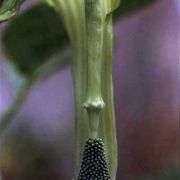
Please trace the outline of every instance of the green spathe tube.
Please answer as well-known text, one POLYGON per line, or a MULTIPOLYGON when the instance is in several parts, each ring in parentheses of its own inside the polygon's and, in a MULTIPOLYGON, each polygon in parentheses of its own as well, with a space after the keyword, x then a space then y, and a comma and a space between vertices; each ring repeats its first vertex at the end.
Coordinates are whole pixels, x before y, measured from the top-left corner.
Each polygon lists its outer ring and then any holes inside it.
POLYGON ((74 179, 78 179, 79 167, 82 159, 84 147, 84 144, 89 137, 97 138, 96 137, 101 138, 105 145, 107 158, 107 163, 111 180, 114 180, 116 176, 117 164, 117 145, 116 132, 113 97, 112 76, 112 48, 113 44, 112 17, 112 13, 119 4, 119 0, 92 0, 94 8, 99 3, 100 3, 98 7, 102 10, 92 9, 98 13, 96 15, 98 19, 94 25, 94 27, 90 19, 94 17, 92 16, 87 17, 87 2, 91 3, 91 1, 81 0, 43 0, 55 9, 63 21, 70 38, 73 51, 72 71, 74 84, 75 106, 75 122, 76 142, 75 171, 74 179), (88 25, 96 34, 94 34, 97 39, 95 44, 90 38, 95 38, 89 34, 90 30, 87 29, 88 25), (89 87, 91 83, 96 85, 89 87), (91 59, 93 55, 95 59, 91 59), (82 108, 83 105, 86 109, 82 108), (98 53, 97 50, 101 50, 98 53))

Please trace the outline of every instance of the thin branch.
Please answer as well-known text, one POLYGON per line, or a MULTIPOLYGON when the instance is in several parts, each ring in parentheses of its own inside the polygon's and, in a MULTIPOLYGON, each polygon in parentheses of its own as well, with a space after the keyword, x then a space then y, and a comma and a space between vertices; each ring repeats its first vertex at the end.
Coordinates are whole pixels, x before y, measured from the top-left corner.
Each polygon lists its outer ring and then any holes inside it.
POLYGON ((18 93, 18 94, 8 110, 3 116, 0 120, 0 134, 4 131, 11 122, 12 121, 14 117, 20 109, 22 107, 23 103, 26 99, 30 91, 32 86, 34 83, 34 79, 30 79, 28 80, 27 80, 23 86, 18 93))

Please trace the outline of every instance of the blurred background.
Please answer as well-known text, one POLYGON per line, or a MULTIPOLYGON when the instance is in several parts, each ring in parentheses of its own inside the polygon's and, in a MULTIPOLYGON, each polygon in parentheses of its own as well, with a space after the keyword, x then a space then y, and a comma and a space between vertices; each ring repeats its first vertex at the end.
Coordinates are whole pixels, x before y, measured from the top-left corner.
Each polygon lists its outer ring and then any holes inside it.
MULTIPOLYGON (((180 178, 179 173, 179 79, 180 37, 180 0, 159 0, 158 2, 134 13, 130 16, 116 19, 114 26, 114 34, 115 38, 113 68, 114 93, 119 155, 119 164, 117 174, 117 180, 177 180, 180 178)), ((73 86, 70 66, 66 65, 34 85, 22 107, 8 128, 1 134, 0 143, 0 168, 5 180, 68 180, 73 178, 74 134, 74 109, 73 86)), ((17 94, 24 80, 14 69, 8 62, 1 44, 0 57, 0 118, 8 110, 17 94)), ((37 1, 29 0, 22 5, 22 12, 37 1)), ((5 22, 0 25, 0 33, 7 26, 9 22, 5 22)), ((66 60, 70 59, 68 50, 66 60)))

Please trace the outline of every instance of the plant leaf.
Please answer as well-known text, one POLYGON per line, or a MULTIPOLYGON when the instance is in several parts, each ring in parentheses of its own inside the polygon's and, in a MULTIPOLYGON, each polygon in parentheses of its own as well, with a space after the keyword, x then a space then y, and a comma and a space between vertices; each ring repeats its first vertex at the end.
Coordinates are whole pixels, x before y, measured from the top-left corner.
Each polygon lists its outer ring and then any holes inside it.
POLYGON ((15 15, 18 10, 20 6, 20 4, 25 0, 2 0, 0 4, 0 21, 4 21, 10 18, 15 15))
POLYGON ((13 21, 11 21, 5 30, 2 37, 3 45, 6 54, 7 54, 8 58, 12 63, 16 65, 16 66, 20 72, 27 76, 35 72, 38 68, 52 57, 65 48, 68 43, 68 38, 65 30, 59 18, 54 10, 45 4, 40 5, 36 6, 19 16, 15 17, 13 21))

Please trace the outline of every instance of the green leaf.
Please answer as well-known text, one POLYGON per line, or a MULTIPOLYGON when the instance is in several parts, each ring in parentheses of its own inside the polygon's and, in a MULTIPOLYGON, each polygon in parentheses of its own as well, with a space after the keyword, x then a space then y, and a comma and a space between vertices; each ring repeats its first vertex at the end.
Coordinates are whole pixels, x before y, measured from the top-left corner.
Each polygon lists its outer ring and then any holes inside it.
POLYGON ((4 21, 10 18, 16 14, 20 6, 20 4, 25 0, 1 0, 0 3, 0 21, 4 21))
POLYGON ((2 37, 3 45, 6 54, 11 62, 17 67, 19 71, 25 75, 30 75, 35 72, 38 68, 52 57, 57 54, 68 45, 68 38, 65 30, 63 25, 62 25, 61 21, 54 10, 45 4, 40 5, 36 6, 29 10, 23 14, 14 18, 9 24, 5 30, 2 37))
POLYGON ((121 3, 119 7, 115 12, 115 17, 125 17, 133 13, 133 12, 137 12, 136 11, 145 7, 158 1, 160 0, 121 0, 121 3))

